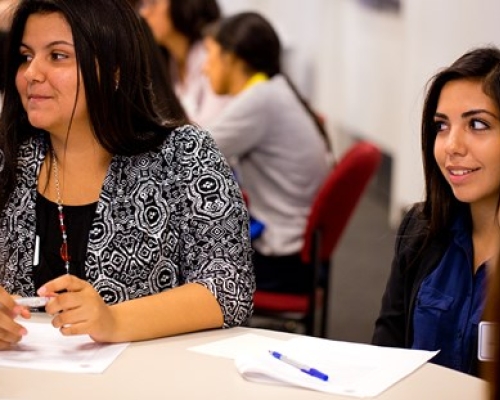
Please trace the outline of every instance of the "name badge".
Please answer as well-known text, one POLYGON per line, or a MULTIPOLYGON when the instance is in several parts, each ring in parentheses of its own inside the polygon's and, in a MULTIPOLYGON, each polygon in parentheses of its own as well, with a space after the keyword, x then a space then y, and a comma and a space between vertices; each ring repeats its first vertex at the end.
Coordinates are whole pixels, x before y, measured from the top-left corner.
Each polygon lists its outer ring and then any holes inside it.
POLYGON ((496 323, 483 321, 479 323, 478 332, 478 359, 481 361, 493 361, 496 355, 497 351, 496 351, 498 344, 496 341, 498 325, 496 323))

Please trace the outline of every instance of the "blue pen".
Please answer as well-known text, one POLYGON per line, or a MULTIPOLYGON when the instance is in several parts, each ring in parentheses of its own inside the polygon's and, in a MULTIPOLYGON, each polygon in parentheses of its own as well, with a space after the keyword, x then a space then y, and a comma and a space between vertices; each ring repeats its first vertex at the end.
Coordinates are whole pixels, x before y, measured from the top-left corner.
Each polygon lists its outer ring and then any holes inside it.
POLYGON ((328 375, 316 369, 299 362, 288 357, 278 352, 274 351, 269 351, 270 354, 275 358, 285 363, 298 369, 303 372, 321 380, 326 381, 329 379, 328 375))

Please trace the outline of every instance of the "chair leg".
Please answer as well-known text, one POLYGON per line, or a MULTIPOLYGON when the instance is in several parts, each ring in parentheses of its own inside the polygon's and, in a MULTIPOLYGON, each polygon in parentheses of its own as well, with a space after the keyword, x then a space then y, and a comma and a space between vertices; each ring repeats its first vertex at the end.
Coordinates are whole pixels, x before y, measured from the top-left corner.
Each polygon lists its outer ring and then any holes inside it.
POLYGON ((315 318, 314 318, 310 315, 308 315, 304 322, 305 326, 305 334, 309 336, 314 336, 315 330, 315 318))
POLYGON ((316 319, 318 301, 317 297, 317 293, 319 278, 319 274, 321 262, 320 254, 321 234, 320 230, 316 229, 312 234, 311 249, 310 259, 312 264, 312 274, 311 285, 309 289, 310 297, 310 301, 306 325, 307 334, 315 337, 317 317, 316 319))
POLYGON ((326 279, 324 291, 323 296, 321 312, 321 324, 320 337, 325 338, 327 337, 327 326, 329 310, 329 302, 331 282, 332 277, 331 277, 333 269, 333 262, 331 259, 328 267, 328 271, 326 279))
MULTIPOLYGON (((321 319, 321 324, 320 337, 325 338, 327 337, 327 324, 328 308, 327 304, 328 300, 325 300, 325 302, 321 311, 322 314, 321 319)), ((325 296, 327 294, 326 290, 325 292, 325 296)))

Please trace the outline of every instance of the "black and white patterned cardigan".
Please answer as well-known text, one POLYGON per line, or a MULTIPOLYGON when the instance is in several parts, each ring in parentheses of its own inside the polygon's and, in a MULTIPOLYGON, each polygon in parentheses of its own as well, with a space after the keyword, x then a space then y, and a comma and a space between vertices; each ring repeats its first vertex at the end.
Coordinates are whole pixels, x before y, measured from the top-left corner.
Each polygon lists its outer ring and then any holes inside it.
MULTIPOLYGON (((238 186, 225 160, 209 135, 188 124, 172 132, 158 150, 133 156, 114 156, 107 172, 90 231, 85 265, 86 279, 97 289, 108 305, 156 293, 190 282, 196 282, 208 288, 218 300, 224 315, 224 326, 228 327, 244 323, 252 313, 252 298, 255 288, 248 228, 248 215, 238 186)), ((40 136, 30 139, 20 146, 18 162, 19 170, 18 183, 0 217, 0 283, 9 293, 30 296, 35 294, 32 276, 36 222, 35 205, 37 193, 37 177, 48 147, 47 140, 40 136)))

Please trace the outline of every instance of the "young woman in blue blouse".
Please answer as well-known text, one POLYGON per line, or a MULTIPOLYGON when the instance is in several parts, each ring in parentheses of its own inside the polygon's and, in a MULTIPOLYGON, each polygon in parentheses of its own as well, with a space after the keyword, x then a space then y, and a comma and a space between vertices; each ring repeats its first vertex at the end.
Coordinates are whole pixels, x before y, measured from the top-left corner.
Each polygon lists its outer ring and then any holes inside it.
POLYGON ((425 201, 414 206, 404 218, 398 233, 392 270, 382 302, 382 310, 376 322, 373 344, 440 351, 433 361, 439 364, 471 374, 478 374, 477 344, 478 340, 478 325, 483 316, 486 284, 492 266, 490 262, 500 251, 500 228, 496 217, 500 190, 500 52, 496 47, 473 49, 436 75, 431 82, 424 105, 422 123, 422 152, 426 185, 425 201))

